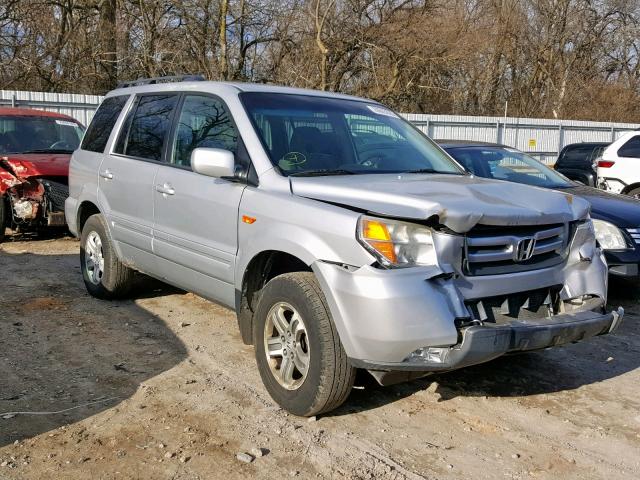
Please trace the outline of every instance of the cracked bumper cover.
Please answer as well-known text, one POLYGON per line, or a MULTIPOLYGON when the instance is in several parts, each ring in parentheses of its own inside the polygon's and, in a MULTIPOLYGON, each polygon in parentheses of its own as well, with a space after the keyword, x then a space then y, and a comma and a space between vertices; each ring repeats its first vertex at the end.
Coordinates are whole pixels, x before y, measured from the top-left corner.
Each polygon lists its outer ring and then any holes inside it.
POLYGON ((344 349, 354 365, 363 368, 386 371, 444 371, 484 362, 510 352, 539 349, 578 341, 613 331, 620 323, 623 311, 603 313, 602 306, 606 302, 607 282, 607 266, 601 251, 594 248, 587 261, 582 261, 579 254, 583 247, 574 247, 566 264, 551 268, 511 274, 469 278, 453 275, 446 266, 431 266, 401 269, 381 270, 370 266, 350 267, 317 260, 312 266, 324 293, 344 349), (566 301, 588 295, 600 300, 597 304, 545 318, 518 319, 508 323, 486 324, 457 329, 456 319, 470 318, 465 301, 529 291, 561 285, 560 299, 566 301), (429 348, 440 351, 441 358, 436 362, 414 357, 413 352, 429 348))
POLYGON ((622 321, 624 313, 622 307, 605 315, 590 311, 559 315, 536 322, 516 322, 507 325, 489 326, 472 326, 463 330, 462 341, 459 345, 439 349, 437 360, 426 358, 418 358, 403 362, 375 363, 358 360, 351 360, 356 367, 382 371, 410 371, 435 372, 452 370, 485 362, 509 353, 537 350, 579 341, 595 336, 613 332, 618 328, 622 321))

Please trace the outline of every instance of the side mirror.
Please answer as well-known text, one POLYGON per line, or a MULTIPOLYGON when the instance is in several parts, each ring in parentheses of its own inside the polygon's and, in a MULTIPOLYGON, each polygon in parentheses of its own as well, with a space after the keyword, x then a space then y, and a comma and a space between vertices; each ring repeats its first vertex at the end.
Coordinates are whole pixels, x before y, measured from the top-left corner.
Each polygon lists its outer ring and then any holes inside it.
POLYGON ((192 151, 191 158, 191 166, 194 172, 204 175, 217 178, 226 177, 233 177, 235 170, 235 157, 233 153, 226 150, 214 148, 196 148, 192 151))

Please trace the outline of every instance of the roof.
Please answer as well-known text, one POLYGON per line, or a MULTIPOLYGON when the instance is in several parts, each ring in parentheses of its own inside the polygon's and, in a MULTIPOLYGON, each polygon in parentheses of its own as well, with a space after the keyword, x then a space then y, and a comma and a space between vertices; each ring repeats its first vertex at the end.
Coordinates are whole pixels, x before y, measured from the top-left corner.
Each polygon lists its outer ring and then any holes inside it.
POLYGON ((49 117, 62 119, 79 123, 73 117, 55 112, 26 108, 4 107, 0 107, 0 115, 5 116, 28 116, 49 117))
POLYGON ((261 92, 282 93, 308 95, 328 96, 363 101, 373 101, 363 98, 344 94, 328 91, 289 87, 276 85, 261 84, 237 82, 224 82, 228 85, 231 85, 244 92, 261 92))
POLYGON ((118 88, 109 92, 106 96, 111 96, 125 94, 131 94, 148 92, 187 91, 216 92, 222 90, 234 90, 237 92, 261 92, 291 94, 337 98, 373 103, 379 103, 372 100, 349 95, 326 91, 262 84, 235 82, 211 81, 179 81, 177 82, 166 82, 138 85, 128 87, 118 88))
POLYGON ((448 148, 471 147, 479 147, 483 146, 488 147, 494 147, 509 148, 506 146, 501 144, 489 142, 466 140, 456 140, 436 139, 435 142, 443 148, 448 148))
POLYGON ((582 146, 606 146, 611 144, 611 142, 577 142, 569 144, 568 144, 563 147, 563 149, 565 149, 569 147, 582 146))

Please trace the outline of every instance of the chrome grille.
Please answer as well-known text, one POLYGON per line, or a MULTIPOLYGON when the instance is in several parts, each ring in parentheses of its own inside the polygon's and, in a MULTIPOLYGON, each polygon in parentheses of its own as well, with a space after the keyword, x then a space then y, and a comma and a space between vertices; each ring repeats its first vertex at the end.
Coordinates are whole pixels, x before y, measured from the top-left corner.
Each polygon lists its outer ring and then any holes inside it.
POLYGON ((567 248, 569 235, 569 226, 560 224, 551 226, 527 227, 482 228, 467 233, 465 240, 465 273, 472 275, 485 275, 509 273, 544 268, 563 262, 567 248))

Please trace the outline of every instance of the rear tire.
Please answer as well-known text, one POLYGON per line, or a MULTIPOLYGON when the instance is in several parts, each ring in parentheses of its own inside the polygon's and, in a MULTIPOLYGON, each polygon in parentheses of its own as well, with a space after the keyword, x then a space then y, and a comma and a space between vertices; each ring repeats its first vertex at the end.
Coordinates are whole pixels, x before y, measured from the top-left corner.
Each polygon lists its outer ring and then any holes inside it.
POLYGON ((95 214, 88 219, 82 228, 80 258, 83 279, 88 292, 94 297, 102 299, 116 299, 125 296, 132 288, 134 277, 134 271, 123 264, 117 257, 104 217, 100 214, 95 214))
POLYGON ((356 370, 351 366, 334 325, 324 296, 312 271, 282 274, 274 278, 265 286, 258 302, 253 323, 253 337, 258 368, 265 387, 273 399, 284 409, 298 416, 312 416, 335 409, 346 400, 354 384, 356 370))

